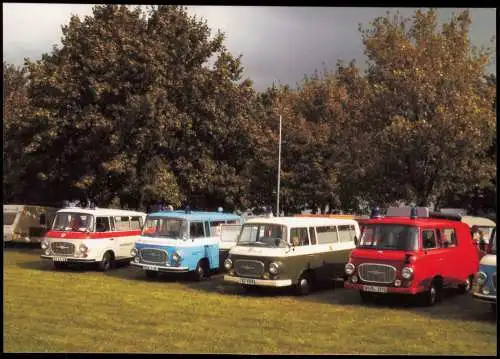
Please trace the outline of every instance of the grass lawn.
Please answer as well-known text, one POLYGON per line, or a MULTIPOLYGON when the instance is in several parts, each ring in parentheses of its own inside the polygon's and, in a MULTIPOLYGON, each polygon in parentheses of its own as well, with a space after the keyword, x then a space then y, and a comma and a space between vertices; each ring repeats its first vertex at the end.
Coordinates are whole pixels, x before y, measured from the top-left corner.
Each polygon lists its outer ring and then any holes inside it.
POLYGON ((258 293, 247 293, 237 285, 224 283, 220 274, 203 283, 167 278, 148 281, 140 270, 126 266, 104 273, 92 269, 52 270, 52 263, 39 259, 39 250, 31 248, 6 248, 4 252, 4 352, 142 352, 165 353, 275 353, 288 354, 310 353, 325 354, 420 354, 495 355, 497 339, 496 317, 489 311, 489 307, 473 300, 470 296, 451 293, 440 303, 431 308, 419 307, 389 300, 378 304, 362 304, 357 292, 341 288, 320 290, 307 297, 296 297, 286 291, 258 293))

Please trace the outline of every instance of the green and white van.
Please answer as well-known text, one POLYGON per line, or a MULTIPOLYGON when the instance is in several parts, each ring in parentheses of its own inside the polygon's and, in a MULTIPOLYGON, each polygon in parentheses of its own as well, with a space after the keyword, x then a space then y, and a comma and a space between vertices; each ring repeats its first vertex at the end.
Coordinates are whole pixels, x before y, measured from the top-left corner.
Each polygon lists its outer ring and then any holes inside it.
POLYGON ((225 281, 237 283, 247 286, 294 287, 298 295, 304 295, 308 293, 316 281, 333 280, 339 277, 344 277, 344 266, 348 261, 350 253, 355 247, 355 243, 360 234, 358 223, 352 219, 329 218, 293 217, 275 217, 273 218, 255 218, 247 221, 243 224, 235 246, 230 249, 228 257, 224 263, 226 273, 224 277, 225 281))

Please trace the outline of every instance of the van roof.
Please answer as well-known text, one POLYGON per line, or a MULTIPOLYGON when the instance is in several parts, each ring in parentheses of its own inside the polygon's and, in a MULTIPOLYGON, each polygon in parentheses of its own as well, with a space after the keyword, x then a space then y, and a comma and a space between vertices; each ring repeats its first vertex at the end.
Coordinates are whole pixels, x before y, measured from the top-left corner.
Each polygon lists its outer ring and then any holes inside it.
POLYGON ((446 224, 455 226, 464 224, 463 222, 456 220, 452 220, 440 218, 424 217, 418 217, 414 219, 407 217, 383 217, 379 218, 375 218, 361 219, 358 221, 363 224, 396 224, 417 226, 422 225, 442 225, 446 224))
POLYGON ((23 208, 36 208, 50 210, 57 210, 58 208, 46 206, 31 205, 17 204, 4 204, 3 206, 3 210, 6 211, 15 211, 19 210, 23 208))
POLYGON ((229 213, 215 212, 195 211, 191 211, 187 213, 183 210, 176 210, 172 211, 161 211, 150 213, 149 216, 153 216, 173 218, 178 218, 193 221, 205 221, 228 220, 236 220, 241 221, 242 217, 238 215, 229 213))
POLYGON ((495 227, 496 223, 493 221, 487 218, 474 216, 462 216, 462 222, 466 223, 467 224, 471 227, 474 225, 488 227, 495 227))
POLYGON ((95 215, 110 216, 128 216, 132 215, 139 216, 146 216, 146 213, 137 211, 120 209, 96 208, 95 209, 75 207, 69 207, 60 210, 56 213, 78 213, 95 215))
POLYGON ((283 225, 287 226, 291 226, 296 225, 296 226, 305 225, 313 226, 324 225, 336 225, 351 224, 356 226, 358 225, 356 221, 352 219, 337 218, 321 217, 261 217, 259 218, 253 218, 246 221, 245 223, 265 223, 283 225))

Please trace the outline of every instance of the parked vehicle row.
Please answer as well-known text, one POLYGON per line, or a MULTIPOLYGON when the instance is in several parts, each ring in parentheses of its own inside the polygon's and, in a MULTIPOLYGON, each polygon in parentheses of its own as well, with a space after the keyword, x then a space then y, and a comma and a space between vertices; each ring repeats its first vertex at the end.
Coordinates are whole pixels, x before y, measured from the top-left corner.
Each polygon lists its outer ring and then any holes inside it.
POLYGON ((298 295, 306 295, 320 281, 343 280, 345 288, 359 291, 363 302, 382 295, 401 294, 418 297, 425 304, 432 305, 439 300, 444 289, 453 287, 466 294, 471 288, 475 298, 492 303, 496 307, 496 229, 492 233, 486 254, 478 251, 471 234, 471 227, 459 216, 431 212, 425 207, 391 207, 384 217, 375 209, 369 219, 347 215, 306 215, 291 217, 257 217, 244 220, 241 216, 229 213, 182 210, 159 211, 148 214, 136 211, 112 209, 70 207, 57 211, 51 227, 41 242, 41 258, 52 261, 57 269, 64 268, 73 263, 97 263, 102 271, 110 269, 116 261, 123 261, 143 270, 148 278, 157 277, 161 272, 189 273, 197 280, 207 279, 213 271, 224 271, 224 281, 248 287, 292 287, 298 295))

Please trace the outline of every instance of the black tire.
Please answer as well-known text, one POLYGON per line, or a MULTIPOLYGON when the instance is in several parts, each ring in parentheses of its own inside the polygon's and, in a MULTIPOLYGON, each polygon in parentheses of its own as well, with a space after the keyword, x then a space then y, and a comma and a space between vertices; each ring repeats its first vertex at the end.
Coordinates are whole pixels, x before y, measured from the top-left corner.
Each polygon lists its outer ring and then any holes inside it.
POLYGON ((208 266, 207 261, 203 259, 199 261, 195 270, 193 273, 193 279, 196 281, 202 281, 208 278, 209 276, 209 270, 208 266))
POLYGON ((471 290, 473 278, 473 275, 471 275, 466 279, 465 283, 459 285, 458 288, 458 292, 461 294, 465 294, 469 292, 471 290))
POLYGON ((158 277, 159 276, 159 272, 157 271, 150 270, 146 270, 145 273, 147 278, 150 279, 154 279, 158 277))
POLYGON ((102 259, 100 263, 99 261, 99 269, 104 272, 109 271, 107 270, 111 269, 113 262, 111 253, 109 251, 104 254, 102 259))
POLYGON ((54 268, 58 270, 63 270, 68 268, 68 263, 62 262, 53 262, 54 268))
POLYGON ((301 274, 296 285, 295 286, 295 291, 296 295, 302 296, 306 296, 307 295, 311 292, 312 286, 312 279, 310 274, 306 272, 306 273, 301 274))
POLYGON ((367 302, 373 302, 375 298, 374 294, 369 292, 363 291, 359 291, 360 297, 362 301, 362 302, 366 303, 367 302))
POLYGON ((432 306, 436 304, 439 301, 441 292, 441 288, 436 281, 433 281, 430 286, 428 290, 423 293, 422 294, 422 304, 425 306, 432 306))

